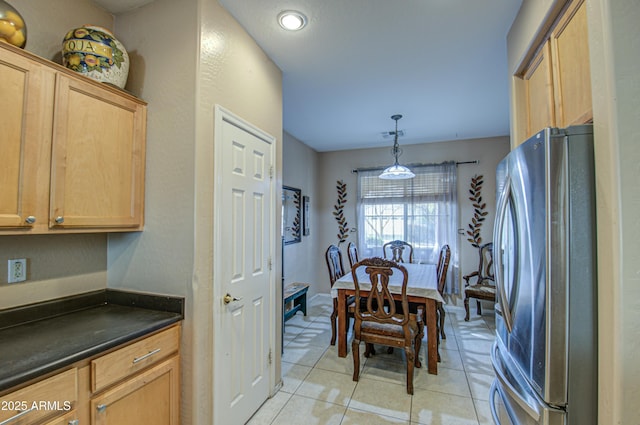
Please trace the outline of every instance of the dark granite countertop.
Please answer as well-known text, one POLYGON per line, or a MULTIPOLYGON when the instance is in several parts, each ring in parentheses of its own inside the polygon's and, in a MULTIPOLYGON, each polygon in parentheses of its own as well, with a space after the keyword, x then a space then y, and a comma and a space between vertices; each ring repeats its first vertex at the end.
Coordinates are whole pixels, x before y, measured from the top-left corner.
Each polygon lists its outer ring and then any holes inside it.
POLYGON ((29 380, 69 365, 177 322, 184 318, 184 298, 170 297, 110 290, 104 290, 8 310, 0 311, 0 392, 29 380))

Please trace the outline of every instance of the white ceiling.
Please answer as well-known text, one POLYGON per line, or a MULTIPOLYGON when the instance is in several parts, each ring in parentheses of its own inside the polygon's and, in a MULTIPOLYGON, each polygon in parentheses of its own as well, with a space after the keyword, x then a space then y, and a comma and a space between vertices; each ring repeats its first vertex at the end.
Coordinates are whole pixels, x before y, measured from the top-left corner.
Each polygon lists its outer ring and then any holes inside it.
MULTIPOLYGON (((506 55, 506 35, 523 0, 219 0, 283 71, 284 129, 293 136, 318 151, 387 146, 392 146, 393 138, 383 138, 382 133, 395 130, 391 115, 403 114, 398 126, 404 133, 399 142, 405 144, 509 135, 508 74, 506 55), (308 26, 299 32, 288 32, 278 27, 277 14, 286 9, 300 10, 309 18, 308 26)), ((117 5, 123 11, 152 0, 94 0, 115 13, 109 5, 117 5)))

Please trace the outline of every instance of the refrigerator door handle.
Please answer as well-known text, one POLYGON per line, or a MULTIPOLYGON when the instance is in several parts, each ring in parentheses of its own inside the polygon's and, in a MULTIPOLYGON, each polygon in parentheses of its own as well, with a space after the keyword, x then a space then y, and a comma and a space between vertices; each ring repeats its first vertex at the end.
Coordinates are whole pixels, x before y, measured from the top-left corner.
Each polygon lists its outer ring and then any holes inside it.
POLYGON ((490 408, 491 414, 495 425, 501 425, 501 423, 498 416, 495 404, 495 396, 498 390, 497 389, 497 382, 495 379, 492 383, 489 394, 490 408))
POLYGON ((500 242, 502 238, 504 230, 504 222, 508 204, 511 196, 511 181, 508 177, 505 182, 504 191, 498 202, 498 209, 496 213, 496 223, 494 235, 494 248, 499 252, 494 257, 495 269, 494 267, 495 281, 498 294, 498 301, 501 308, 506 327, 509 333, 513 330, 512 316, 509 307, 508 300, 503 279, 504 279, 502 255, 500 251, 500 242))
POLYGON ((497 342, 491 351, 491 359, 496 376, 501 384, 501 388, 505 390, 513 400, 515 400, 522 409, 539 424, 540 419, 540 413, 535 407, 530 405, 522 396, 518 390, 509 382, 502 369, 501 364, 497 359, 496 354, 499 349, 497 342))

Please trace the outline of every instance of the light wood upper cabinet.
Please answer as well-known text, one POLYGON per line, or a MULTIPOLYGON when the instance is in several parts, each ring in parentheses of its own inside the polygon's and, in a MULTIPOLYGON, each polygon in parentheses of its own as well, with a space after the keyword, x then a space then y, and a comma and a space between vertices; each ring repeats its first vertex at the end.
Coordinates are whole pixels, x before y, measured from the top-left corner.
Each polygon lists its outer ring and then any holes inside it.
POLYGON ((535 47, 533 57, 525 63, 514 77, 513 94, 515 98, 513 115, 515 119, 515 135, 518 139, 514 145, 522 142, 547 126, 562 127, 590 122, 592 118, 592 106, 586 8, 583 0, 575 0, 568 3, 541 44, 535 47))
POLYGON ((592 118, 592 105, 586 6, 584 1, 579 1, 574 4, 566 11, 551 34, 550 41, 553 47, 554 84, 556 104, 556 121, 558 126, 562 127, 589 122, 592 118))
POLYGON ((0 234, 17 234, 121 231, 142 230, 144 214, 144 182, 146 127, 146 103, 118 89, 96 82, 20 49, 1 43, 0 48, 0 158, 0 234))
POLYGON ((554 92, 551 61, 550 43, 546 42, 541 49, 532 62, 529 68, 525 71, 523 80, 525 87, 527 118, 527 135, 531 135, 543 128, 550 126, 555 126, 555 117, 554 92))
POLYGON ((46 204, 42 205, 39 200, 49 198, 49 170, 51 139, 52 113, 55 73, 43 65, 0 48, 0 160, 2 164, 0 168, 0 228, 32 227, 40 219, 46 226, 47 216, 46 204))
POLYGON ((57 81, 51 168, 50 226, 63 228, 120 227, 139 228, 142 224, 143 214, 146 107, 141 103, 83 81, 59 75, 57 81))

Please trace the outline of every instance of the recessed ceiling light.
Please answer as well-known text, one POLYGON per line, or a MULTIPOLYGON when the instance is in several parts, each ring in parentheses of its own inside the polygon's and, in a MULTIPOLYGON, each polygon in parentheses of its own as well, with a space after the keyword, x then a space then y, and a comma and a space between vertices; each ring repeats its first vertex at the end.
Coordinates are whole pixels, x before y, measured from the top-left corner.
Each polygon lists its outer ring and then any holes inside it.
POLYGON ((278 16, 278 21, 281 27, 287 30, 294 31, 299 30, 305 27, 307 23, 307 18, 303 13, 296 11, 289 10, 281 12, 278 16))

